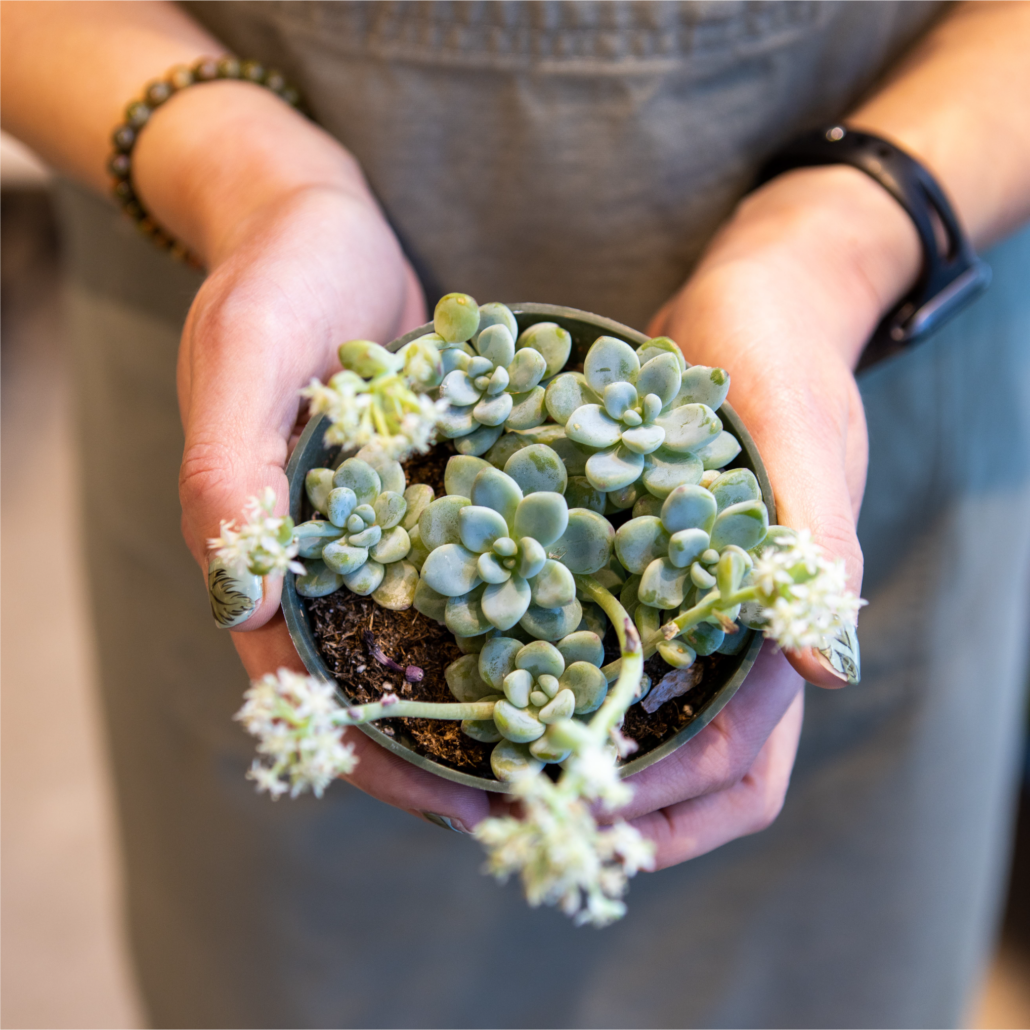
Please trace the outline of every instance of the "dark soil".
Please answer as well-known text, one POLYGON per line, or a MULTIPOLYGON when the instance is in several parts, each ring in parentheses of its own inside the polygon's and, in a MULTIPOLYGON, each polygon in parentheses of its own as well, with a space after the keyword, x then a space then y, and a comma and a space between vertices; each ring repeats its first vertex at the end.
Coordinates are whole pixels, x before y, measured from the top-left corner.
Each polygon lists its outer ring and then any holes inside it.
MULTIPOLYGON (((322 655, 349 701, 366 704, 393 690, 402 699, 433 702, 453 702, 444 677, 444 669, 463 654, 447 628, 411 609, 399 613, 385 609, 370 599, 342 590, 322 598, 304 599, 322 655), (375 648, 402 670, 411 665, 423 671, 421 680, 410 682, 401 671, 383 664, 372 655, 375 648)), ((635 759, 681 731, 714 695, 725 677, 725 664, 736 659, 718 654, 696 659, 703 672, 699 683, 682 696, 671 699, 650 714, 638 704, 629 708, 622 732, 639 744, 635 759)), ((474 741, 462 733, 459 722, 407 718, 378 721, 376 727, 415 750, 460 771, 493 779, 488 758, 493 746, 474 741)), ((445 465, 455 451, 449 442, 404 463, 408 484, 427 483, 442 497, 445 465)), ((657 654, 644 663, 655 688, 671 667, 657 654)), ((610 626, 605 640, 606 662, 620 656, 615 632, 610 626)))

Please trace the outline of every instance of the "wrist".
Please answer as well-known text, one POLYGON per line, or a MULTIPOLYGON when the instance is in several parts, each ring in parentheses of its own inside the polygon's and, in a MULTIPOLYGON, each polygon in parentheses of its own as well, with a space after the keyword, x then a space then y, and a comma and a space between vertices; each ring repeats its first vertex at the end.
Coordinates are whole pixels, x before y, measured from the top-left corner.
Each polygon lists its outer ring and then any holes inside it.
POLYGON ((215 268, 246 238, 250 224, 300 191, 311 188, 334 188, 375 206, 357 163, 339 143, 267 90, 241 81, 219 81, 191 87, 176 95, 156 111, 140 134, 133 156, 133 184, 144 205, 158 223, 197 254, 209 269, 215 268))
POLYGON ((805 307, 804 315, 819 337, 853 368, 875 326, 912 286, 923 262, 918 234, 904 210, 880 185, 859 170, 844 165, 798 169, 779 176, 745 198, 709 247, 696 275, 716 274, 741 265, 759 266, 782 283, 782 296, 797 298, 805 307))

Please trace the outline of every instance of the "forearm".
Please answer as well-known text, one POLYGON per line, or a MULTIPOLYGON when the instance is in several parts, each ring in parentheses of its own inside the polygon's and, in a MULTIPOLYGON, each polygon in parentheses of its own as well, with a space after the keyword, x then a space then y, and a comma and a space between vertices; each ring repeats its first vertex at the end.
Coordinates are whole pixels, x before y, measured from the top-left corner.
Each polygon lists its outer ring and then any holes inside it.
MULTIPOLYGON (((156 111, 140 133, 133 155, 132 184, 146 207, 162 226, 186 244, 212 268, 245 237, 257 213, 288 200, 297 191, 312 186, 340 189, 374 206, 356 163, 337 142, 266 89, 240 81, 220 81, 193 86, 177 94, 156 111)), ((172 67, 225 53, 225 49, 173 4, 160 2, 3 3, 3 125, 59 169, 104 192, 110 186, 105 167, 111 151, 111 134, 129 101, 172 67)))

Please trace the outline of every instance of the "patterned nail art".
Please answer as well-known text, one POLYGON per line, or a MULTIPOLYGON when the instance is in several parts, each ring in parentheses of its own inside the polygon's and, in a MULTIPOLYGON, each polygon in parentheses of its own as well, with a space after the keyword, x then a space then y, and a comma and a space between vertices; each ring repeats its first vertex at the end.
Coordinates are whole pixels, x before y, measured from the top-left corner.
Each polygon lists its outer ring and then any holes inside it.
POLYGON ((221 559, 212 558, 208 571, 209 594, 212 611, 216 624, 220 628, 227 629, 240 625, 251 617, 262 599, 262 578, 249 572, 242 576, 227 567, 221 559))
POLYGON ((421 811, 421 815, 428 821, 442 828, 463 834, 468 835, 470 831, 463 826, 458 820, 427 811, 421 811))
POLYGON ((845 625, 835 634, 828 647, 816 649, 816 653, 821 663, 830 671, 846 679, 850 686, 861 682, 860 651, 857 633, 854 627, 845 625))

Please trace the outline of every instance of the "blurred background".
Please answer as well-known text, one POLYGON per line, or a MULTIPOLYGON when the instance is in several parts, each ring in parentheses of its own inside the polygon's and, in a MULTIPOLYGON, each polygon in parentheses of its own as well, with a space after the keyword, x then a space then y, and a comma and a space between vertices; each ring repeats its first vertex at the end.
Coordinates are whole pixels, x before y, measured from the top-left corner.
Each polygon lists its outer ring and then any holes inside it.
MULTIPOLYGON (((50 204, 48 171, 18 143, 0 136, 0 317, 2 524, 2 605, 0 609, 0 663, 2 719, 2 907, 0 939, 3 985, 0 1027, 135 1027, 145 1025, 122 925, 117 827, 95 684, 89 618, 79 544, 73 418, 69 406, 61 320, 60 240, 50 204)), ((972 1028, 1030 1028, 1030 759, 1028 755, 1007 900, 998 950, 967 1020, 972 1028)))

